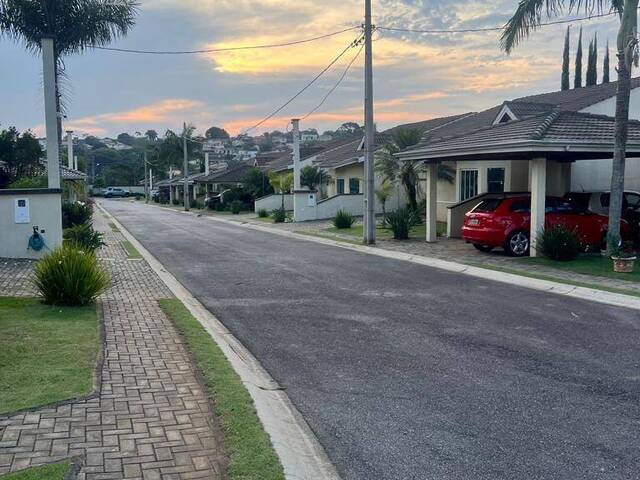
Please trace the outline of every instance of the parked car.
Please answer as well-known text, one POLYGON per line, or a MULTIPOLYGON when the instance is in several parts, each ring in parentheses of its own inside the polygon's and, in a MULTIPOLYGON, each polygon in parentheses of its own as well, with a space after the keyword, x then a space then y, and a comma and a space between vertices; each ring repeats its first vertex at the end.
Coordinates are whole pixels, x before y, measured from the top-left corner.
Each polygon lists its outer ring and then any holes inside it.
MULTIPOLYGON (((529 237, 531 201, 530 196, 518 196, 506 198, 487 198, 466 214, 462 230, 462 237, 481 251, 490 251, 501 246, 511 256, 524 256, 529 253, 530 241, 529 237)), ((577 232, 585 248, 602 248, 606 239, 608 219, 566 199, 555 197, 546 197, 546 228, 561 224, 577 232)), ((622 227, 624 237, 628 236, 628 226, 625 221, 622 227)))
POLYGON ((150 196, 151 200, 155 202, 159 202, 160 200, 160 191, 156 189, 150 191, 150 196))
POLYGON ((103 190, 103 195, 105 198, 118 197, 127 197, 131 194, 129 190, 124 189, 116 187, 107 187, 107 188, 103 190))
MULTIPOLYGON (((592 191, 590 192, 572 192, 568 193, 563 197, 582 207, 602 215, 608 216, 609 212, 610 196, 610 192, 600 191, 592 191)), ((623 197, 622 218, 628 222, 632 239, 636 244, 640 244, 640 192, 632 191, 625 191, 623 197)))

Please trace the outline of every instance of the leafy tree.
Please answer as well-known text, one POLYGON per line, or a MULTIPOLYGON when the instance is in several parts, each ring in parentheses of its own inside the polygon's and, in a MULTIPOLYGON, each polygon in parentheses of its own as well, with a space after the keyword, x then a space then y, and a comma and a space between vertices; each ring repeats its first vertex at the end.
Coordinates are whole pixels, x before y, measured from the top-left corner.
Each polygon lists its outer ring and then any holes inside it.
POLYGON ((256 167, 252 167, 247 171, 242 180, 243 189, 255 199, 260 198, 273 192, 273 189, 267 176, 262 170, 256 167))
POLYGON ((105 148, 106 146, 103 142, 99 141, 101 140, 94 136, 87 136, 84 140, 85 143, 90 146, 94 148, 105 148))
POLYGON ((205 133, 205 137, 208 139, 220 139, 227 140, 231 137, 230 136, 226 130, 222 128, 214 126, 211 126, 205 133))
POLYGON ((300 182, 302 186, 307 186, 310 190, 314 190, 320 186, 326 184, 331 181, 331 176, 316 166, 306 165, 300 171, 300 182))
POLYGON ((275 172, 269 172, 268 176, 269 178, 269 182, 273 189, 281 194, 281 209, 284 210, 285 206, 284 204, 285 194, 290 192, 293 185, 293 173, 291 172, 284 174, 279 174, 275 172))
POLYGON ((336 136, 346 136, 358 134, 364 134, 364 127, 359 125, 358 123, 352 122, 345 122, 334 132, 336 136))
MULTIPOLYGON (((43 37, 49 36, 54 38, 54 46, 57 111, 62 112, 60 102, 61 94, 60 79, 63 74, 66 78, 64 56, 81 53, 94 46, 104 46, 121 36, 125 36, 134 25, 139 4, 134 0, 0 0, 0 33, 25 45, 28 50, 35 53, 41 49, 41 41, 43 37)), ((61 141, 62 132, 60 115, 58 115, 58 140, 61 141)))
POLYGON ((19 179, 26 177, 32 177, 40 174, 41 166, 40 160, 43 154, 42 150, 38 141, 31 132, 27 131, 21 134, 13 126, 8 129, 0 131, 0 187, 5 187, 19 179))
POLYGON ((563 57, 562 71, 561 80, 561 90, 570 90, 570 76, 569 72, 570 66, 570 27, 567 27, 564 44, 563 57))
POLYGON ((118 142, 119 142, 126 145, 133 146, 135 142, 136 139, 131 135, 127 133, 120 133, 117 137, 118 142))
POLYGON ((603 62, 603 74, 602 83, 605 84, 610 82, 610 58, 609 45, 609 41, 607 40, 606 50, 603 62))
POLYGON ((509 52, 534 29, 538 28, 546 11, 547 16, 557 16, 565 8, 570 12, 583 8, 590 15, 594 10, 601 11, 609 9, 619 12, 620 24, 617 37, 618 78, 615 120, 615 140, 612 166, 611 193, 608 228, 608 240, 607 244, 609 249, 620 244, 620 224, 624 186, 624 180, 628 131, 631 84, 631 72, 637 55, 638 41, 636 37, 639 0, 586 0, 578 2, 573 0, 521 0, 513 17, 508 21, 501 40, 503 48, 509 52))
POLYGON ((583 54, 582 45, 582 26, 580 30, 575 62, 574 87, 575 88, 582 88, 582 58, 583 54))
POLYGON ((145 137, 151 142, 155 142, 158 140, 159 136, 156 130, 150 129, 145 132, 145 137))

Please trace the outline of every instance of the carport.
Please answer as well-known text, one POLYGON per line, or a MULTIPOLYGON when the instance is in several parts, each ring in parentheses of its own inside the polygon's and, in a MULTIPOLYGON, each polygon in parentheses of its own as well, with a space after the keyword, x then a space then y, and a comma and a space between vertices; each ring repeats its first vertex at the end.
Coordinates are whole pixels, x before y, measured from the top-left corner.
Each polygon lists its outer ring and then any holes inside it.
MULTIPOLYGON (((444 161, 516 161, 528 162, 529 184, 531 195, 531 211, 530 250, 531 256, 537 256, 536 239, 545 224, 545 198, 549 193, 549 184, 552 180, 557 185, 565 185, 564 194, 569 188, 571 163, 582 160, 604 160, 613 158, 614 121, 612 117, 554 109, 552 112, 526 119, 499 123, 485 128, 443 139, 425 146, 402 152, 397 156, 404 161, 424 161, 426 173, 426 242, 436 242, 436 223, 438 164, 444 161)), ((627 158, 640 158, 640 121, 630 121, 627 148, 627 158)))

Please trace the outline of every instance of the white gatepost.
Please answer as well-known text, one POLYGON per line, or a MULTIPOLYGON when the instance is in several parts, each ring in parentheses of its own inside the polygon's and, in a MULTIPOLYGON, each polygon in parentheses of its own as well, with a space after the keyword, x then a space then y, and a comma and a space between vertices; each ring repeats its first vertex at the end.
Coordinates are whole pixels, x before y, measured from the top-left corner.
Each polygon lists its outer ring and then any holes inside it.
POLYGON ((149 170, 149 191, 153 190, 153 171, 151 167, 149 170))
POLYGON ((530 160, 531 201, 530 239, 530 257, 536 257, 540 255, 537 249, 537 240, 538 236, 543 230, 545 226, 546 188, 546 179, 547 161, 545 157, 530 160))
POLYGON ((209 152, 205 152, 205 174, 207 177, 210 173, 210 161, 209 152))
POLYGON ((432 243, 437 241, 437 179, 438 163, 427 163, 426 168, 426 240, 427 242, 432 243))
POLYGON ((45 123, 46 137, 48 188, 53 189, 57 189, 61 188, 60 181, 59 148, 58 137, 58 116, 56 100, 56 92, 54 44, 53 38, 42 37, 41 42, 41 46, 43 58, 43 75, 45 110, 45 123))

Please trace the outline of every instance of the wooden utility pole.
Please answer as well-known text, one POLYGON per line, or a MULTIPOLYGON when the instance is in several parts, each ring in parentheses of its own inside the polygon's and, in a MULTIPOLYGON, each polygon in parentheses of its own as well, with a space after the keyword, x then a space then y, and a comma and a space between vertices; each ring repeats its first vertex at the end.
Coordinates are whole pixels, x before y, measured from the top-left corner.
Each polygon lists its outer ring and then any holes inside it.
POLYGON ((364 192, 364 215, 363 242, 366 244, 374 244, 376 231, 375 218, 375 200, 374 191, 375 187, 374 168, 374 158, 375 132, 373 105, 373 70, 372 47, 371 1, 372 0, 365 0, 365 23, 364 27, 365 43, 365 103, 364 107, 365 115, 365 151, 364 174, 365 179, 364 192))
POLYGON ((190 199, 188 181, 188 161, 187 138, 187 127, 185 122, 183 125, 183 190, 184 210, 189 212, 190 203, 190 199))

